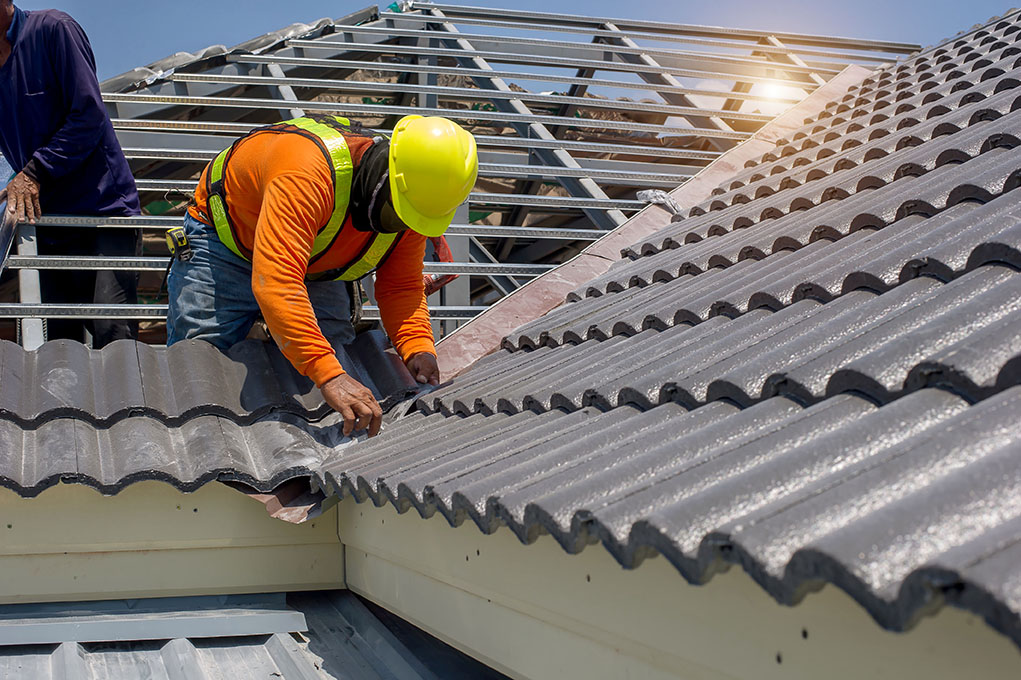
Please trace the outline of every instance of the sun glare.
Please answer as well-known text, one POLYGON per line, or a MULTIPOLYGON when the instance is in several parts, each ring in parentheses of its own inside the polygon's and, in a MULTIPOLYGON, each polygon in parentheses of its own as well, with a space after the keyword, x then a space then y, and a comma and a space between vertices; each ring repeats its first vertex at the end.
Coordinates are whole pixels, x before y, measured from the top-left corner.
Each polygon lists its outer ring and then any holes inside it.
POLYGON ((776 100, 789 97, 788 91, 791 89, 775 83, 767 83, 762 86, 761 94, 765 97, 776 100))

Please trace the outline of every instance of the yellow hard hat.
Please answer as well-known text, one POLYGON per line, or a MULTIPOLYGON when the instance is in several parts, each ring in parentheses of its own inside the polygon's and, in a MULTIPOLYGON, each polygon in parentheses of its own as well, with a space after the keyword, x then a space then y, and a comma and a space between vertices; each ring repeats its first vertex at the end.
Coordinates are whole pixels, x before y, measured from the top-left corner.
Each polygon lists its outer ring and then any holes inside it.
POLYGON ((477 149, 474 137, 454 122, 442 117, 423 117, 419 115, 408 115, 401 119, 394 128, 389 147, 389 177, 392 204, 398 216, 410 229, 429 237, 441 236, 453 220, 455 209, 466 200, 475 183, 478 170, 477 149))

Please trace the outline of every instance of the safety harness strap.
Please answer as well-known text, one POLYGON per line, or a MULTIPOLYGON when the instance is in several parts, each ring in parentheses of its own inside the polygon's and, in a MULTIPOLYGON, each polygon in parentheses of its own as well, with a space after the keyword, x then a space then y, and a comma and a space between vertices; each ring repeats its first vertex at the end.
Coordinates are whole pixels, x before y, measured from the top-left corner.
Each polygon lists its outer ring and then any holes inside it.
MULTIPOLYGON (((326 225, 320 228, 313 242, 309 263, 314 263, 330 249, 343 227, 348 210, 353 172, 353 163, 348 145, 340 128, 347 128, 351 124, 345 119, 337 117, 329 121, 310 117, 303 117, 258 129, 241 138, 214 158, 206 175, 209 212, 218 236, 222 243, 238 256, 250 262, 253 254, 241 243, 227 206, 224 179, 228 162, 237 144, 247 137, 255 134, 271 132, 300 134, 315 142, 323 152, 333 171, 334 209, 326 225)), ((374 234, 358 256, 342 267, 307 277, 316 280, 331 279, 353 281, 368 275, 383 263, 398 241, 398 234, 374 234)))
POLYGON ((383 264, 396 247, 403 233, 397 234, 377 234, 369 241, 356 258, 342 267, 315 274, 309 276, 309 280, 333 280, 354 281, 366 276, 383 264))

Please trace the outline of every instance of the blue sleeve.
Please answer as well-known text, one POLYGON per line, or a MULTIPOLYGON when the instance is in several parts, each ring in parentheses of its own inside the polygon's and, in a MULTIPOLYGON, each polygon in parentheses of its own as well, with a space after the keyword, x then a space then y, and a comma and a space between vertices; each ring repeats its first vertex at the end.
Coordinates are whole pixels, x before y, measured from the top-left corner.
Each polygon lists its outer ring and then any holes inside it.
POLYGON ((52 177, 60 177, 76 169, 95 149, 102 138, 100 131, 104 123, 106 115, 95 70, 95 62, 91 47, 83 29, 69 17, 54 23, 50 40, 52 67, 67 113, 62 125, 46 143, 34 153, 32 161, 52 177))

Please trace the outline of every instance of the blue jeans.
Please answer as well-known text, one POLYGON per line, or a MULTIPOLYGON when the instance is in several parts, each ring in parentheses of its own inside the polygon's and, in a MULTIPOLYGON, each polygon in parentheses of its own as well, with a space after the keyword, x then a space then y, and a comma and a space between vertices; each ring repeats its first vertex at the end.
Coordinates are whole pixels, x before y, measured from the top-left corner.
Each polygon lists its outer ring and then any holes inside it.
MULTIPOLYGON (((224 350, 243 340, 260 314, 260 309, 252 291, 252 265, 229 250, 219 239, 214 228, 186 214, 184 226, 194 256, 187 263, 174 259, 168 279, 169 304, 167 345, 186 339, 203 339, 224 350)), ((355 333, 350 319, 351 307, 346 284, 341 281, 307 281, 306 286, 320 329, 334 347, 354 341, 355 333)))

